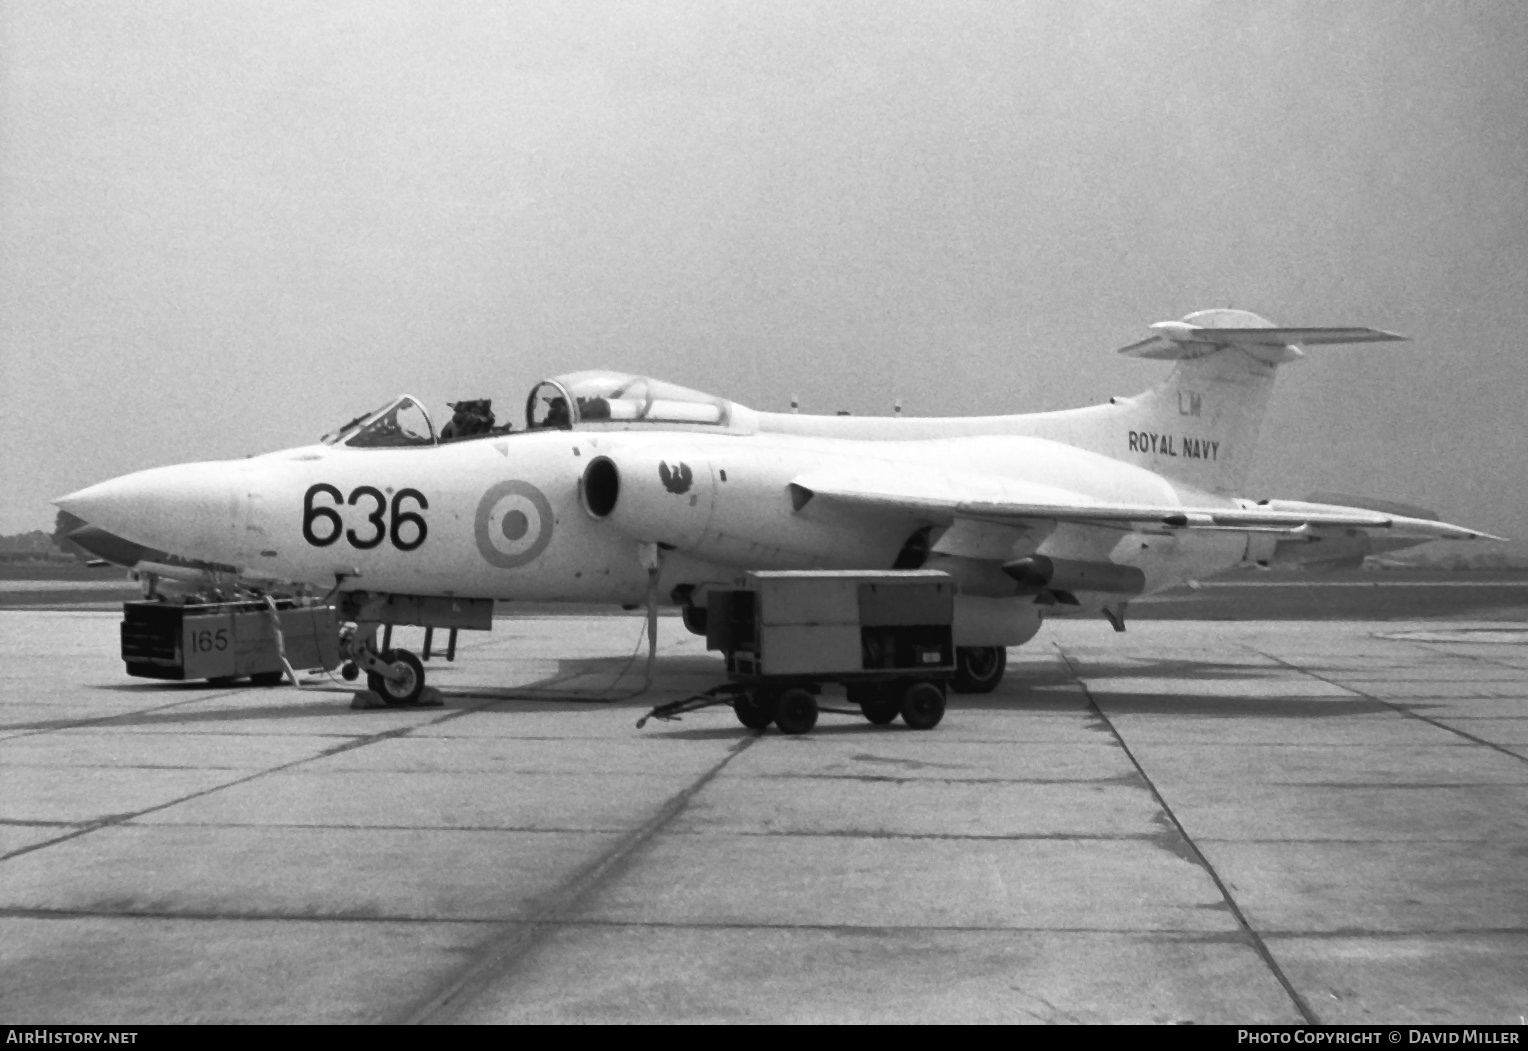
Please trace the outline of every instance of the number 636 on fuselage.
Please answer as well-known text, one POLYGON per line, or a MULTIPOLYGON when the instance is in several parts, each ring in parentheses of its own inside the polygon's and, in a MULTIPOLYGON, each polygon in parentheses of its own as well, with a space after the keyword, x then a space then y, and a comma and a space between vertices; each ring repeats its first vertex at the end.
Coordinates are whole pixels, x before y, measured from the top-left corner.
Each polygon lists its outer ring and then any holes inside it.
POLYGON ((1245 564, 1340 563, 1433 539, 1480 539, 1488 535, 1378 503, 1369 507, 1245 497, 1240 491, 1277 368, 1302 356, 1298 346, 1401 338, 1363 328, 1280 328, 1246 311, 1211 310, 1162 324, 1121 353, 1174 363, 1166 380, 1142 394, 1080 409, 1024 415, 922 418, 771 414, 663 381, 611 372, 578 372, 543 381, 531 390, 521 430, 443 441, 422 405, 406 395, 311 445, 239 460, 184 464, 127 474, 56 501, 96 529, 194 561, 234 567, 242 578, 335 589, 360 620, 379 598, 457 601, 486 600, 679 604, 691 628, 700 628, 708 589, 739 587, 747 571, 785 569, 939 569, 957 584, 954 640, 963 665, 998 670, 957 683, 989 690, 1003 674, 998 654, 1033 637, 1045 617, 1101 612, 1120 628, 1130 599, 1245 564))

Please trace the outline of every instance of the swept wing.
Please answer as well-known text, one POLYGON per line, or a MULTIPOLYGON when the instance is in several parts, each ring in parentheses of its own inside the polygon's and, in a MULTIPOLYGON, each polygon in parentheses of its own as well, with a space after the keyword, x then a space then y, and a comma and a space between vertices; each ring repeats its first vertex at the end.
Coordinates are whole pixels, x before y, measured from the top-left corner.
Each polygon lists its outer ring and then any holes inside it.
POLYGON ((1297 534, 1319 528, 1374 530, 1394 539, 1433 540, 1502 539, 1493 535, 1440 521, 1359 508, 1291 501, 1241 502, 1236 506, 1122 503, 1091 499, 1055 487, 1012 484, 972 475, 902 468, 897 473, 850 477, 833 471, 804 473, 791 482, 792 501, 799 512, 812 502, 923 516, 941 524, 961 517, 1021 526, 1050 522, 1156 530, 1211 530, 1297 534))

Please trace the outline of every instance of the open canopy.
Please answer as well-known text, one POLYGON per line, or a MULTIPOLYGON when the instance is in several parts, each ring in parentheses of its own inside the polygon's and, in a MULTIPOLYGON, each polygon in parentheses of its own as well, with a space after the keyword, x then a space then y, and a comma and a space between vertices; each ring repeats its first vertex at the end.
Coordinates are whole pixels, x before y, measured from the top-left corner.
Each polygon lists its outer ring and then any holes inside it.
POLYGON ((419 400, 405 393, 376 410, 357 417, 321 439, 325 445, 343 445, 354 448, 391 448, 435 445, 437 440, 435 431, 427 411, 419 400))

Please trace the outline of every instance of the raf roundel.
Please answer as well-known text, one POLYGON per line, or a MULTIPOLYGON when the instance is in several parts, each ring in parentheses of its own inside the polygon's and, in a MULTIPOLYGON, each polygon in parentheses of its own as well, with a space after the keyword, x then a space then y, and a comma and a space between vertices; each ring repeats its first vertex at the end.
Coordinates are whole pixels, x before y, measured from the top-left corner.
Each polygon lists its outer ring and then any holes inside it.
POLYGON ((526 565, 540 555, 550 541, 553 525, 553 514, 547 498, 535 486, 519 481, 505 481, 492 486, 480 499, 475 518, 474 531, 477 547, 485 560, 496 567, 510 569, 526 565))

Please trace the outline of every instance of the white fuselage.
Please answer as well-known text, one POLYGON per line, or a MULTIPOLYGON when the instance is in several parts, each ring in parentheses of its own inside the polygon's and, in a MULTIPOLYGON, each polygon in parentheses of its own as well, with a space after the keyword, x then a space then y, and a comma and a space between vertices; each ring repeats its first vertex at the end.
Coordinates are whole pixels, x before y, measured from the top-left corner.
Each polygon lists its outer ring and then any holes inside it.
MULTIPOLYGON (((1230 500, 1193 492, 1141 467, 1040 438, 996 435, 880 441, 762 433, 743 435, 690 431, 542 430, 423 448, 369 449, 316 445, 239 460, 160 468, 113 480, 81 493, 83 515, 130 539, 196 558, 240 566, 259 577, 374 591, 518 600, 641 603, 650 588, 641 545, 656 543, 663 552, 660 591, 665 602, 674 586, 738 583, 746 570, 796 568, 887 569, 924 522, 915 508, 892 513, 793 504, 790 482, 816 471, 894 474, 916 468, 925 478, 944 471, 965 498, 978 499, 985 478, 1011 497, 1016 483, 1045 495, 1148 504, 1234 505, 1230 500), (619 467, 619 492, 604 518, 592 514, 580 486, 590 463, 603 457, 619 467)), ((1148 592, 1233 566, 1246 556, 1246 537, 1238 534, 1185 534, 1057 523, 1043 536, 989 538, 973 540, 951 529, 945 550, 935 536, 934 556, 958 570, 963 563, 989 567, 963 581, 964 591, 1002 596, 1007 583, 990 572, 1005 556, 1034 553, 1138 567, 1148 592)))

